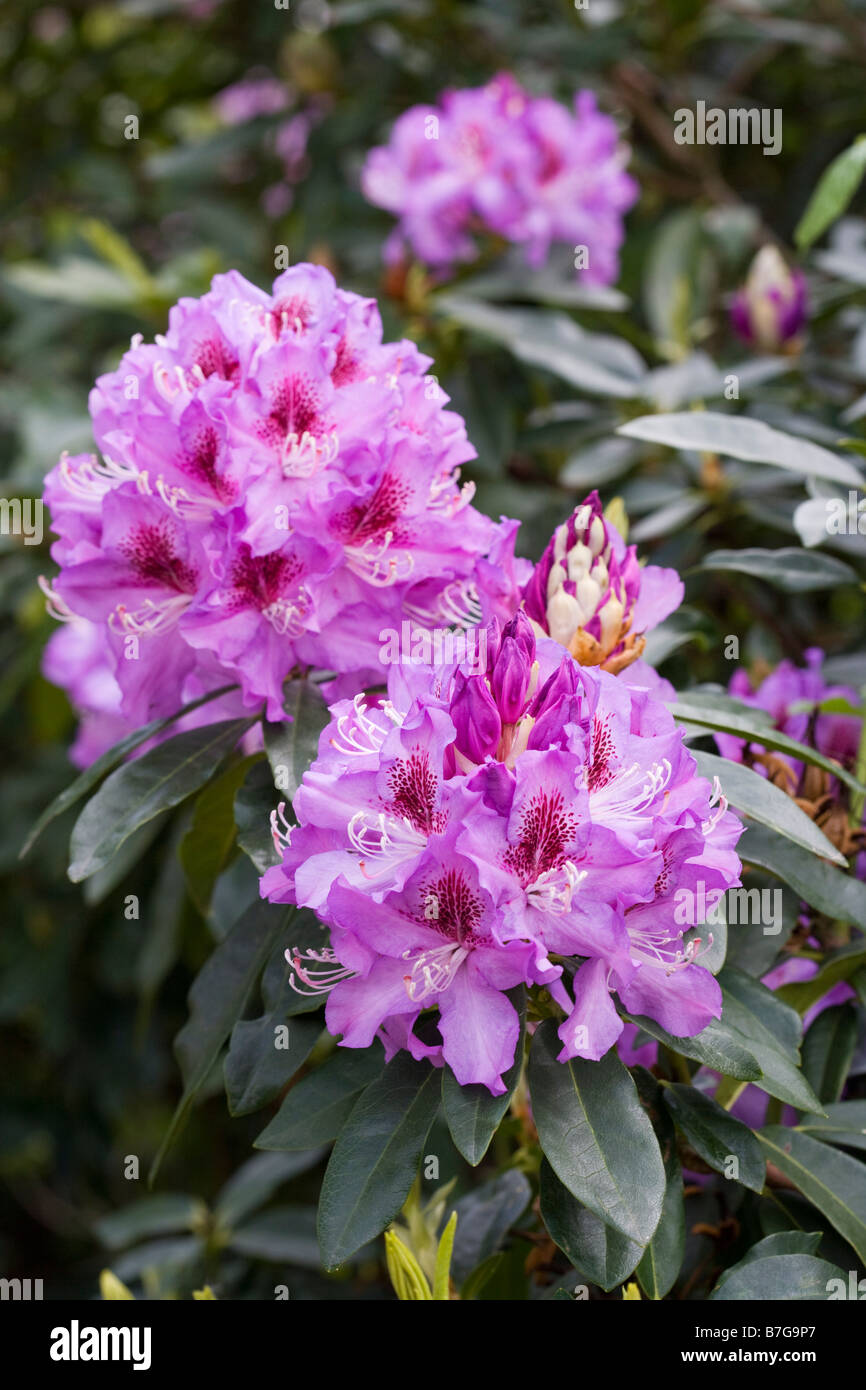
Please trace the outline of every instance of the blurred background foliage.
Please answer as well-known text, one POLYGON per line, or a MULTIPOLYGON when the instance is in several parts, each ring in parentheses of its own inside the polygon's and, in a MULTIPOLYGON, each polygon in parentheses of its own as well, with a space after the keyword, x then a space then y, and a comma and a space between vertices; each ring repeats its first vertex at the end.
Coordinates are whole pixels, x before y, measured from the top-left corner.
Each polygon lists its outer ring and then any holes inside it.
MULTIPOLYGON (((866 4, 828 0, 592 0, 581 10, 567 0, 290 0, 133 0, 74 5, 5 0, 0 17, 0 475, 4 497, 35 497, 60 450, 88 448, 87 393, 97 373, 115 366, 132 333, 159 333, 177 296, 203 293, 213 273, 234 267, 260 285, 273 279, 275 248, 328 265, 343 286, 379 297, 388 336, 412 335, 435 357, 440 380, 466 418, 480 458, 466 469, 486 510, 522 518, 521 552, 537 556, 552 529, 591 486, 623 497, 632 534, 646 552, 689 573, 686 614, 654 654, 672 680, 728 680, 722 637, 739 633, 748 661, 796 657, 812 642, 839 656, 863 648, 862 599, 856 584, 784 596, 759 580, 692 570, 709 547, 797 543, 794 515, 803 481, 775 470, 650 448, 612 433, 628 417, 721 398, 724 373, 740 374, 740 409, 824 445, 862 435, 866 378, 866 227, 852 211, 807 263, 813 322, 800 352, 757 360, 731 336, 726 304, 760 243, 787 245, 822 169, 866 127, 866 4), (515 261, 465 268, 450 287, 433 285, 421 266, 384 274, 380 248, 392 222, 362 199, 357 182, 363 158, 403 110, 452 86, 479 85, 501 69, 563 99, 590 85, 621 124, 643 194, 629 221, 618 290, 586 293, 553 272, 529 277, 515 261), (784 148, 773 158, 750 146, 677 146, 671 113, 700 99, 717 106, 758 104, 784 111, 784 148), (281 108, 244 120, 219 95, 251 77, 279 83, 281 108), (563 319, 601 337, 550 366, 563 319), (607 364, 619 383, 600 387, 586 363, 607 364)), ((189 900, 174 847, 185 827, 158 823, 144 855, 77 889, 65 880, 68 820, 57 822, 22 864, 16 857, 29 824, 71 776, 66 752, 74 719, 62 695, 39 676, 40 651, 51 629, 35 577, 52 569, 47 547, 0 535, 0 734, 4 924, 0 940, 0 1273, 44 1278, 50 1296, 93 1296, 107 1255, 120 1278, 136 1281, 149 1266, 150 1293, 185 1296, 209 1280, 222 1296, 269 1297, 290 1268, 291 1297, 389 1296, 384 1264, 370 1252, 328 1281, 319 1271, 312 1224, 319 1154, 248 1156, 262 1118, 229 1119, 218 1073, 165 1167, 158 1197, 130 1210, 178 1100, 179 1080, 171 1052, 191 980, 250 893, 250 864, 239 860, 220 880, 207 918, 189 900), (126 1156, 140 1157, 140 1182, 124 1178, 126 1156)), ((517 1239, 484 1296, 526 1296, 528 1242, 517 1239)), ((468 1183, 457 1156, 439 1179, 468 1183)), ((858 538, 838 537, 835 549, 848 560, 858 538)), ((446 1133, 430 1141, 432 1153, 453 1153, 446 1133)))

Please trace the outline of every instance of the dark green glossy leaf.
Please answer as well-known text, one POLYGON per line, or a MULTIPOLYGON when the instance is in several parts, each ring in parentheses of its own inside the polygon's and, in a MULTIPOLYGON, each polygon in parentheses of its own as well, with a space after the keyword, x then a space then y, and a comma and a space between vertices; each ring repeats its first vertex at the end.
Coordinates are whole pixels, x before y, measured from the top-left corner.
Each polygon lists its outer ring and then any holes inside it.
POLYGON ((814 1139, 799 1131, 771 1125, 757 1135, 770 1161, 791 1180, 800 1192, 815 1205, 835 1228, 852 1246, 862 1261, 866 1261, 866 1165, 856 1159, 814 1139))
POLYGON ((80 814, 71 836, 69 877, 75 882, 85 879, 107 864, 133 832, 163 811, 178 804, 208 781, 253 721, 238 718, 190 730, 159 745, 138 759, 124 764, 111 773, 80 814))
POLYGON ((188 998, 190 1016, 174 1042, 184 1081, 184 1090, 151 1169, 150 1182, 154 1181, 164 1157, 186 1119, 197 1095, 215 1066, 221 1051, 235 1024, 243 1012, 275 944, 283 940, 292 915, 292 908, 261 902, 252 904, 210 956, 191 987, 188 998))
POLYGON ((322 1186, 319 1209, 318 1232, 323 1262, 329 1270, 342 1264, 363 1245, 380 1234, 399 1212, 414 1180, 425 1143, 439 1105, 441 1080, 435 1068, 415 1061, 402 1051, 390 1062, 381 1075, 359 1097, 335 1144, 322 1186))
POLYGON ((664 1102, 677 1126, 693 1149, 716 1171, 725 1173, 731 1155, 738 1160, 738 1180, 756 1192, 762 1192, 765 1180, 766 1164, 756 1137, 748 1127, 732 1116, 712 1099, 692 1086, 678 1083, 664 1088, 664 1102))
POLYGON ((542 1150, 561 1181, 574 1196, 606 1222, 639 1244, 646 1244, 659 1222, 665 1190, 664 1166, 652 1125, 641 1105, 631 1077, 612 1049, 598 1063, 577 1059, 562 1063, 556 1059, 561 1047, 553 1018, 542 1023, 534 1037, 530 1056, 529 1079, 534 1114, 542 1150))
POLYGON ((824 1009, 810 1026, 803 1040, 802 1061, 803 1071, 822 1104, 834 1103, 840 1100, 857 1043, 858 1031, 857 1013, 850 1004, 841 1004, 824 1009))
POLYGON ((578 1201, 559 1180, 547 1160, 543 1160, 540 1173, 540 1206, 542 1219, 551 1237, 575 1267, 577 1275, 607 1291, 617 1287, 633 1272, 644 1251, 644 1246, 633 1241, 607 1224, 578 1201))
POLYGON ((381 1074, 385 1065, 382 1045, 377 1041, 369 1048, 364 1050, 340 1048, 321 1066, 298 1082, 287 1094, 277 1114, 255 1141, 255 1147, 268 1150, 297 1150, 334 1140, 351 1111, 360 1092, 381 1074))
POLYGON ((458 1217, 452 1254, 452 1275, 456 1284, 461 1286, 476 1268, 496 1253, 511 1227, 521 1216, 531 1201, 533 1191, 524 1173, 511 1168, 490 1181, 470 1191, 455 1204, 458 1217))

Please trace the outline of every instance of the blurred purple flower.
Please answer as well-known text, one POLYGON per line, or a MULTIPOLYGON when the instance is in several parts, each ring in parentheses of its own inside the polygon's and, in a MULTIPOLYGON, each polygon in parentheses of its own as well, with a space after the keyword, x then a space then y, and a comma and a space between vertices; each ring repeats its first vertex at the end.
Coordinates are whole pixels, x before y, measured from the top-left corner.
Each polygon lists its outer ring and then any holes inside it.
POLYGON ((407 245, 419 259, 438 269, 450 270, 454 264, 476 258, 475 232, 484 230, 525 247, 528 264, 540 267, 554 242, 571 246, 580 277, 590 283, 610 284, 618 275, 618 250, 623 238, 622 218, 638 197, 638 185, 625 171, 628 150, 621 144, 614 120, 598 112, 592 92, 578 92, 572 112, 554 100, 529 96, 510 74, 501 74, 482 88, 445 92, 439 107, 417 106, 405 112, 394 124, 388 144, 370 151, 362 175, 362 188, 369 201, 395 214, 400 222, 386 244, 386 261, 400 260, 407 245))

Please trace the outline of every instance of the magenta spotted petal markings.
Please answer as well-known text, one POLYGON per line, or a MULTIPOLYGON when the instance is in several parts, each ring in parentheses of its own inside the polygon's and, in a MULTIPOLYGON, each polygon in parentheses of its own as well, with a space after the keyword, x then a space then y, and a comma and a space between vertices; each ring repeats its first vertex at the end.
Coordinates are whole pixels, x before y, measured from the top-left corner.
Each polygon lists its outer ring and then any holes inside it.
POLYGON ((693 1035, 721 1013, 721 990, 699 960, 708 943, 687 942, 675 916, 676 894, 736 886, 741 868, 734 848, 742 827, 713 786, 700 777, 669 712, 653 695, 597 668, 582 667, 519 612, 503 627, 495 620, 487 630, 487 667, 483 675, 456 664, 392 668, 386 695, 338 702, 293 804, 297 825, 290 826, 282 808, 273 821, 280 861, 262 879, 262 896, 311 908, 330 929, 330 945, 317 952, 287 952, 299 988, 327 991, 327 1026, 347 1047, 367 1047, 379 1035, 389 1056, 401 1048, 450 1067, 461 1084, 481 1083, 501 1095, 518 1037, 518 1017, 506 992, 521 983, 538 991, 539 1008, 560 1010, 561 1057, 601 1058, 623 1030, 619 1008, 657 1018, 673 1035, 693 1035))

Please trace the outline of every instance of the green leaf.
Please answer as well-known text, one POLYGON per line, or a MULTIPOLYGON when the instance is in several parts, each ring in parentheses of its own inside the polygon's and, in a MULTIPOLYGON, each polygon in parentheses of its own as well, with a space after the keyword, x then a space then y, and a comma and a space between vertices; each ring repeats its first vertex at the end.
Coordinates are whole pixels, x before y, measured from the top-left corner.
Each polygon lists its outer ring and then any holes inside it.
POLYGON ((283 1205, 261 1213, 235 1231, 229 1243, 229 1248, 239 1254, 253 1259, 294 1266, 318 1271, 320 1267, 319 1251, 316 1236, 316 1212, 313 1206, 283 1205))
POLYGON ((433 1301, 450 1301, 451 1273, 451 1266, 458 1216, 456 1210, 451 1215, 442 1233, 437 1248, 432 1291, 433 1301))
POLYGON ((714 1020, 698 1034, 685 1038, 675 1037, 662 1028, 656 1021, 645 1016, 631 1015, 621 1011, 623 1017, 672 1050, 713 1069, 741 1080, 756 1081, 761 1075, 761 1067, 741 1036, 729 1027, 724 1015, 721 1020, 714 1020))
POLYGON ((237 843, 252 861, 260 874, 281 861, 273 840, 270 827, 270 814, 282 797, 275 790, 272 773, 267 758, 258 758, 252 764, 243 783, 237 791, 234 800, 233 814, 237 832, 237 843))
POLYGON ((308 681, 293 681, 287 687, 283 706, 289 718, 286 722, 272 723, 267 721, 263 723, 265 749, 270 762, 276 784, 282 792, 284 800, 291 801, 300 786, 303 775, 317 755, 320 734, 329 722, 328 708, 317 688, 308 681))
POLYGON ((732 1116, 711 1098, 693 1086, 677 1083, 664 1088, 664 1102, 674 1121, 694 1150, 716 1171, 724 1173, 730 1156, 737 1158, 739 1169, 738 1181, 759 1194, 763 1190, 766 1174, 766 1164, 756 1137, 748 1127, 732 1116))
POLYGON ((583 330, 565 313, 527 309, 503 309, 454 292, 437 295, 433 306, 461 325, 504 344, 519 360, 548 371, 575 387, 590 394, 630 399, 640 395, 640 384, 646 372, 645 363, 625 339, 583 330))
POLYGON ((844 151, 837 156, 824 171, 794 232, 795 243, 799 250, 806 250, 845 212, 858 188, 866 170, 866 136, 861 135, 844 151))
POLYGON ((192 1230, 206 1215, 207 1209, 201 1200, 190 1195, 165 1193, 145 1196, 125 1207, 102 1218, 95 1223, 94 1230, 101 1243, 111 1249, 120 1249, 147 1237, 192 1230))
POLYGON ((813 1255, 799 1254, 782 1254, 742 1262, 733 1268, 709 1295, 708 1301, 826 1301, 828 1297, 828 1282, 832 1279, 845 1277, 837 1267, 813 1255))
POLYGON ((541 1216, 548 1233, 574 1266, 578 1274, 588 1282, 608 1291, 618 1286, 633 1272, 644 1251, 644 1246, 633 1241, 607 1224, 578 1201, 559 1180, 549 1163, 543 1159, 540 1172, 540 1204, 541 1216))
POLYGON ((866 1100, 849 1100, 826 1105, 826 1115, 804 1114, 796 1127, 798 1131, 827 1143, 866 1150, 866 1100))
POLYGON ((651 1122, 640 1104, 633 1080, 612 1049, 598 1062, 575 1059, 560 1063, 556 1057, 561 1049, 555 1019, 545 1020, 535 1033, 530 1057, 529 1078, 534 1116, 544 1154, 569 1191, 603 1220, 639 1244, 647 1244, 658 1224, 665 1192, 665 1175, 661 1154, 651 1122))
POLYGON ((699 773, 711 781, 718 776, 723 793, 735 808, 812 853, 827 858, 847 870, 847 860, 832 844, 809 816, 786 793, 750 768, 708 752, 693 750, 699 773))
MULTIPOLYGON (((758 867, 790 884, 799 896, 823 913, 837 920, 866 928, 866 884, 813 856, 805 856, 785 838, 766 828, 750 825, 738 843, 737 852, 744 862, 758 867)), ((819 998, 826 988, 815 979, 803 983, 812 987, 808 992, 812 999, 819 998)), ((798 987, 785 987, 789 993, 779 993, 788 1002, 806 997, 807 991, 794 992, 798 987)), ((862 960, 853 969, 862 964, 862 960)))
POLYGON ((214 1214, 223 1232, 231 1230, 247 1217, 267 1203, 285 1182, 315 1166, 323 1156, 322 1148, 312 1148, 302 1153, 284 1154, 258 1154, 246 1161, 232 1176, 219 1193, 214 1209, 214 1214))
POLYGON ((224 1073, 229 1113, 235 1117, 255 1112, 271 1102, 300 1068, 309 1055, 322 1031, 321 1021, 300 1018, 284 1024, 277 1021, 280 1015, 276 1011, 253 1020, 243 1020, 235 1024, 224 1066, 224 1073))
POLYGON ((810 979, 781 986, 775 991, 781 999, 802 1015, 831 990, 839 982, 852 980, 866 964, 866 940, 858 938, 826 956, 817 973, 810 979))
POLYGON ((833 556, 797 547, 785 547, 774 550, 751 548, 739 550, 716 550, 707 555, 699 565, 700 570, 727 571, 744 574, 763 580, 784 592, 799 593, 835 588, 841 585, 859 583, 858 575, 850 566, 833 556))
POLYGON ((766 718, 754 711, 730 713, 731 706, 719 696, 715 706, 693 700, 690 692, 685 692, 684 697, 666 704, 677 721, 705 727, 709 732, 725 732, 741 737, 747 742, 792 755, 797 759, 820 767, 848 785, 855 791, 866 791, 850 773, 833 760, 775 730, 766 718))
POLYGON ((723 1016, 760 1063, 762 1074, 755 1083, 770 1094, 800 1109, 818 1112, 823 1108, 797 1065, 801 1030, 799 1016, 762 984, 734 968, 727 965, 718 978, 723 990, 723 1016))
POLYGON ((802 476, 826 478, 855 488, 862 486, 862 475, 852 463, 805 439, 781 432, 756 419, 711 411, 685 411, 680 413, 645 415, 618 427, 617 434, 682 450, 692 450, 728 456, 744 461, 774 466, 802 476))
POLYGON ((192 823, 180 847, 179 852, 191 898, 203 916, 207 915, 214 883, 231 856, 235 842, 234 800, 236 791, 244 780, 254 759, 246 758, 228 767, 222 774, 210 781, 196 800, 192 823))
POLYGON ((294 1085, 285 1098, 277 1114, 254 1142, 256 1148, 268 1150, 297 1150, 334 1140, 351 1111, 360 1093, 383 1072, 385 1064, 382 1046, 377 1040, 370 1048, 362 1050, 341 1048, 321 1066, 294 1085))
POLYGON ((492 1096, 485 1085, 460 1085, 449 1067, 443 1068, 442 1087, 443 1111, 456 1147, 471 1165, 476 1166, 483 1159, 498 1125, 507 1111, 522 1071, 524 1052, 525 1014, 525 991, 521 987, 508 995, 520 1015, 520 1029, 513 1066, 503 1076, 507 1091, 501 1096, 492 1096))
POLYGON ((180 709, 173 715, 154 720, 135 732, 128 735, 103 754, 91 764, 62 792, 56 797, 37 820, 22 848, 19 857, 24 857, 46 827, 83 797, 126 758, 129 753, 187 714, 235 688, 234 686, 225 686, 193 701, 180 709))
POLYGON ((664 1162, 666 1185, 660 1221, 636 1268, 637 1279, 645 1295, 655 1301, 661 1300, 672 1288, 680 1272, 685 1251, 686 1234, 682 1171, 676 1147, 674 1127, 665 1113, 659 1116, 659 1138, 664 1162))
POLYGON ((285 937, 293 909, 260 901, 252 904, 216 948, 194 981, 188 996, 190 1018, 176 1037, 175 1046, 184 1082, 184 1090, 151 1169, 149 1180, 153 1184, 164 1157, 187 1118, 196 1096, 212 1071, 237 1019, 242 1015, 252 991, 275 944, 285 937))
POLYGON ((844 1003, 824 1009, 807 1031, 803 1041, 802 1060, 803 1071, 822 1104, 839 1102, 857 1044, 858 1030, 857 1012, 848 1004, 844 1003))
POLYGON ((71 862, 68 873, 73 883, 85 879, 106 865, 134 831, 163 811, 178 804, 207 781, 254 721, 249 719, 234 719, 189 730, 159 745, 141 757, 116 769, 84 807, 73 829, 70 846, 71 862))
POLYGON ((862 1262, 866 1262, 866 1166, 854 1158, 818 1141, 799 1131, 779 1126, 770 1126, 759 1133, 758 1137, 769 1159, 826 1218, 854 1249, 862 1262))
POLYGON ((399 1053, 359 1097, 335 1144, 322 1185, 319 1208, 318 1233, 323 1262, 329 1270, 339 1266, 368 1241, 380 1234, 399 1212, 415 1178, 421 1156, 439 1104, 441 1080, 435 1068, 399 1053))
POLYGON ((452 1255, 452 1272, 455 1283, 460 1287, 476 1268, 497 1252, 512 1225, 520 1218, 532 1199, 532 1189, 525 1174, 516 1169, 510 1169, 469 1192, 455 1204, 458 1220, 452 1255))

